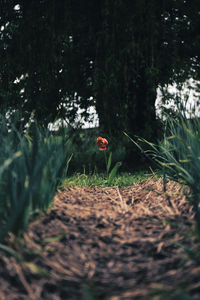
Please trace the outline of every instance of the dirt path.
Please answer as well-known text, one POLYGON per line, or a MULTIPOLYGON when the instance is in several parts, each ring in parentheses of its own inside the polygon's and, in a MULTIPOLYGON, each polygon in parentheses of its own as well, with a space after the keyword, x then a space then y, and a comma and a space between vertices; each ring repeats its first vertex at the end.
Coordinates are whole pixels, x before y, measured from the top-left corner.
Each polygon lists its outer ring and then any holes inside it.
POLYGON ((39 300, 82 299, 88 300, 107 299, 111 300, 130 299, 145 299, 184 299, 181 291, 186 291, 194 299, 200 299, 200 266, 190 260, 179 244, 191 247, 198 246, 193 238, 188 239, 193 222, 192 213, 183 196, 178 185, 172 182, 167 183, 167 196, 162 193, 162 179, 156 180, 151 179, 146 182, 129 187, 121 188, 116 187, 108 188, 71 187, 57 194, 52 208, 48 215, 44 216, 32 224, 25 236, 24 245, 23 243, 13 245, 12 236, 9 242, 23 257, 21 263, 14 258, 4 255, 0 256, 0 300, 39 300), (163 294, 163 298, 155 294, 163 294))

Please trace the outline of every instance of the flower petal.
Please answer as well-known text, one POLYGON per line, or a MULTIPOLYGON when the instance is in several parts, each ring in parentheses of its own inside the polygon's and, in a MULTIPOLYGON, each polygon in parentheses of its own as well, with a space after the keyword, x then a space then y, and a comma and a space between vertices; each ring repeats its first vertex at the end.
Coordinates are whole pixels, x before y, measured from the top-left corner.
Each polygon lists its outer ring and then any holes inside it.
POLYGON ((100 136, 99 136, 96 141, 96 144, 100 147, 99 150, 104 151, 102 150, 106 150, 106 145, 107 147, 108 143, 107 139, 103 138, 100 136))
POLYGON ((103 144, 103 138, 102 137, 98 137, 96 141, 96 143, 99 147, 100 146, 103 144))
POLYGON ((101 151, 107 150, 106 149, 106 147, 103 146, 98 149, 101 151))

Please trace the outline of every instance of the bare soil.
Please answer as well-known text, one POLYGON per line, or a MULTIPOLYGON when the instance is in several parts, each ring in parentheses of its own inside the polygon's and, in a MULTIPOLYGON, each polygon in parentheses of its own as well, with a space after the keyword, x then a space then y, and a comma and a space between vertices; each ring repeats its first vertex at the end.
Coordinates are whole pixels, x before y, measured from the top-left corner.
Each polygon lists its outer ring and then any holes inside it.
POLYGON ((162 180, 152 178, 142 183, 123 188, 113 187, 106 188, 96 187, 70 187, 57 193, 52 206, 49 212, 30 225, 23 240, 15 240, 11 235, 8 241, 8 246, 16 250, 21 260, 0 251, 0 300, 38 300, 83 299, 88 300, 107 299, 111 300, 130 299, 200 299, 200 264, 195 260, 190 259, 184 248, 194 249, 200 246, 192 232, 194 228, 193 214, 178 184, 170 181, 167 184, 167 192, 163 194, 163 187, 162 180), (191 298, 185 298, 187 293, 191 298))

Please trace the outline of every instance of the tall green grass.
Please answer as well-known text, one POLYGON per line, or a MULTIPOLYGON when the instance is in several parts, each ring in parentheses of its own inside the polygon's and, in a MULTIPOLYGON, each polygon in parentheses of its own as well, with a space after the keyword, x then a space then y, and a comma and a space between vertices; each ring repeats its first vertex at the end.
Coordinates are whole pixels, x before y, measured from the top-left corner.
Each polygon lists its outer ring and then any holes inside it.
POLYGON ((13 124, 8 131, 5 118, 1 116, 0 119, 0 204, 0 241, 3 241, 10 231, 17 235, 26 230, 29 220, 42 211, 45 212, 51 204, 57 189, 57 187, 66 175, 70 158, 69 154, 66 150, 66 138, 64 134, 58 138, 54 136, 46 129, 42 129, 35 121, 26 132, 17 130, 13 124))
POLYGON ((134 140, 132 139, 133 142, 144 154, 153 159, 162 170, 164 175, 166 174, 170 179, 180 182, 184 186, 189 187, 189 190, 185 189, 186 196, 190 204, 192 205, 195 215, 197 231, 200 236, 200 119, 196 118, 191 119, 187 119, 180 115, 173 119, 169 117, 166 124, 166 131, 164 137, 157 145, 140 138, 134 140), (149 149, 144 152, 141 142, 148 145, 149 149))

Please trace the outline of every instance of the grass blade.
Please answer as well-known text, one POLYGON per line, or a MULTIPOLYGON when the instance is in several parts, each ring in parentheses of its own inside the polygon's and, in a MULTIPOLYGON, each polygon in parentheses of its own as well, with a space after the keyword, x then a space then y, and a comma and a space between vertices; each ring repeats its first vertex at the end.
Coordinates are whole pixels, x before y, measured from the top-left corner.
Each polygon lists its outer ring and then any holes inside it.
POLYGON ((117 162, 113 169, 111 171, 108 178, 107 184, 110 185, 111 185, 111 184, 113 180, 116 175, 117 172, 119 168, 122 164, 121 162, 117 162))
POLYGON ((107 174, 108 174, 110 169, 112 158, 112 151, 109 155, 107 166, 106 165, 107 170, 107 174))

